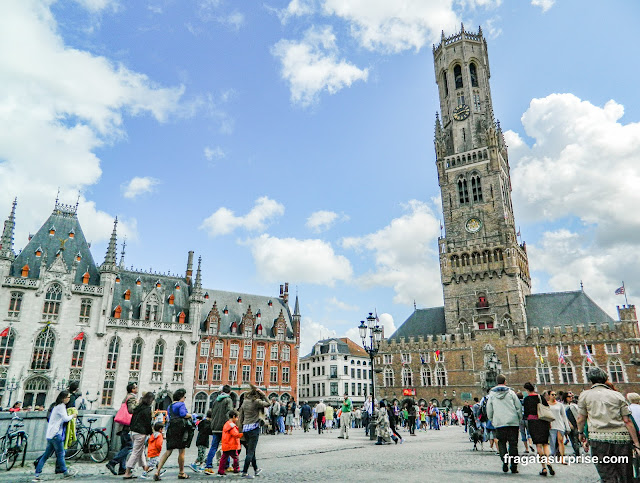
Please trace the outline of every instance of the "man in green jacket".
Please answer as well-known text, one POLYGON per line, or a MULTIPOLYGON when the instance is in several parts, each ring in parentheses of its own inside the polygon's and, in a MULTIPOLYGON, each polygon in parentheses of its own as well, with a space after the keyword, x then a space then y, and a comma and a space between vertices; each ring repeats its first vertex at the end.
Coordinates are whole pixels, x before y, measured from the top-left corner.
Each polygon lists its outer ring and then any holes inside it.
POLYGON ((217 472, 213 468, 213 459, 221 441, 223 428, 228 419, 229 411, 233 409, 233 402, 230 396, 231 387, 225 384, 216 399, 211 409, 212 413, 211 421, 212 431, 212 442, 206 460, 205 474, 214 474, 217 472))
POLYGON ((344 400, 342 405, 340 419, 341 433, 338 438, 343 439, 349 439, 349 432, 348 432, 351 422, 352 402, 347 393, 344 393, 344 400))
POLYGON ((510 467, 512 473, 518 473, 517 467, 519 424, 522 413, 522 407, 519 399, 514 391, 510 388, 506 386, 506 380, 505 375, 501 374, 496 377, 497 386, 491 389, 486 407, 488 418, 496 429, 500 457, 503 462, 503 472, 508 472, 510 467), (507 458, 507 442, 509 446, 508 451, 509 455, 507 458))

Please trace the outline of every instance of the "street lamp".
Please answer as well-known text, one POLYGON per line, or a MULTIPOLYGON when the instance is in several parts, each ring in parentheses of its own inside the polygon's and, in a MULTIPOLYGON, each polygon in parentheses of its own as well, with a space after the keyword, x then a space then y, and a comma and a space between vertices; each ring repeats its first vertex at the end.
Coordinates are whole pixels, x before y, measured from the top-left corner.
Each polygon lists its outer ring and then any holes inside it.
POLYGON ((96 392, 96 396, 94 399, 90 399, 89 396, 89 390, 88 392, 87 390, 85 399, 90 403, 90 410, 92 410, 92 407, 93 403, 97 401, 99 397, 100 393, 98 392, 96 392))
MULTIPOLYGON (((364 350, 369 354, 370 360, 371 389, 372 403, 375 408, 375 402, 374 357, 378 352, 382 338, 382 330, 373 314, 369 312, 366 325, 364 321, 361 321, 358 328, 364 350)), ((375 423, 370 420, 369 427, 370 439, 375 439, 375 423)))
POLYGON ((11 407, 11 401, 13 392, 17 389, 18 385, 17 380, 16 382, 15 378, 16 377, 12 378, 10 382, 9 381, 5 387, 5 389, 9 391, 9 395, 8 406, 11 407))
POLYGON ((493 352, 488 356, 486 364, 485 385, 485 389, 490 389, 494 387, 497 383, 496 377, 502 372, 502 365, 495 352, 493 352))

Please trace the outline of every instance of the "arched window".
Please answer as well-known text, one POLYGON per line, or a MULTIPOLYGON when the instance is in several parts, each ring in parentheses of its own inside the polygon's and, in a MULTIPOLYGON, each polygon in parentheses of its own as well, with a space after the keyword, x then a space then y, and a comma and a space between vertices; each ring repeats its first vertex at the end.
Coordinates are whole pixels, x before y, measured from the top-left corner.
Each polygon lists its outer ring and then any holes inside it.
POLYGON ((55 342, 55 336, 52 330, 48 327, 40 332, 36 339, 32 355, 31 368, 33 370, 49 370, 51 367, 51 360, 55 342))
POLYGON ((626 382, 625 380, 623 366, 620 359, 614 358, 609 361, 608 366, 609 380, 613 383, 622 383, 626 382))
POLYGON ((402 376, 403 386, 405 387, 409 387, 413 386, 413 377, 412 370, 408 367, 404 367, 402 370, 402 376))
MULTIPOLYGON (((182 374, 183 370, 184 359, 186 350, 185 344, 182 340, 176 346, 174 362, 174 378, 176 374, 182 374)), ((175 379, 174 382, 178 382, 175 379)))
POLYGON ((466 179, 461 179, 457 181, 459 182, 458 183, 459 202, 461 205, 464 204, 469 203, 469 195, 468 190, 467 183, 466 179))
POLYGON ((71 362, 71 368, 82 368, 83 366, 84 359, 86 347, 86 339, 83 334, 82 339, 73 341, 72 357, 71 362))
POLYGON ((140 337, 134 340, 132 347, 131 359, 130 366, 130 370, 139 370, 140 368, 141 359, 143 347, 143 341, 140 337))
POLYGON ((25 382, 25 391, 23 403, 23 407, 36 406, 44 407, 46 404, 46 398, 49 387, 49 381, 43 377, 34 377, 25 382))
POLYGON ((445 95, 445 97, 448 97, 449 93, 448 85, 447 80, 447 73, 445 72, 443 72, 443 83, 445 95))
POLYGON ((11 358, 12 353, 15 340, 15 332, 13 329, 9 329, 7 335, 0 338, 0 366, 7 366, 10 364, 11 358))
POLYGON ((483 200, 482 190, 480 176, 476 175, 471 178, 471 183, 473 199, 474 202, 482 202, 483 200))
POLYGON ((472 87, 478 87, 478 82, 477 71, 475 63, 471 62, 469 68, 471 83, 472 87))
POLYGON ((507 315, 506 315, 503 317, 502 324, 505 330, 512 330, 513 328, 513 323, 511 317, 507 315))
POLYGON ((158 301, 157 296, 153 295, 149 297, 146 303, 145 314, 145 320, 154 321, 158 320, 158 301))
POLYGON ((116 370, 117 368, 118 356, 119 358, 120 341, 119 337, 115 336, 111 338, 108 347, 108 351, 106 369, 109 370, 116 370))
POLYGON ((384 383, 385 387, 393 387, 394 385, 394 373, 392 369, 387 367, 384 371, 384 383))
POLYGON ((457 63, 454 67, 455 88, 458 89, 463 87, 463 82, 461 66, 457 63))
POLYGON ((11 292, 11 297, 9 305, 8 313, 8 317, 11 318, 17 319, 20 313, 23 295, 23 292, 11 292))
POLYGON ((547 385, 552 383, 552 374, 548 363, 537 363, 537 384, 547 385))
POLYGON ((156 343, 154 353, 153 366, 152 371, 162 373, 164 354, 165 344, 163 340, 159 339, 156 343))
POLYGON ((44 305, 43 308, 42 321, 57 321, 59 313, 62 296, 62 287, 57 283, 53 283, 48 288, 46 292, 44 305))
POLYGON ((469 332, 469 324, 465 321, 467 320, 461 319, 458 325, 461 333, 464 334, 469 332))
POLYGON ((583 361, 582 370, 583 374, 583 378, 584 384, 588 384, 590 383, 587 376, 590 369, 593 368, 597 367, 597 363, 596 365, 595 362, 589 362, 586 357, 585 357, 583 361))
POLYGON ((430 367, 426 365, 422 367, 421 372, 421 380, 422 386, 427 387, 432 385, 433 384, 432 377, 432 372, 430 367))
POLYGON ((438 386, 446 386, 447 384, 447 374, 445 369, 443 365, 438 365, 436 368, 435 372, 436 384, 438 386))
POLYGON ((575 371, 573 364, 566 359, 565 364, 561 364, 559 369, 560 375, 560 379, 561 383, 566 384, 576 384, 575 371))
POLYGON ((203 392, 200 392, 195 395, 194 400, 194 408, 192 412, 202 414, 206 413, 207 401, 207 394, 203 392))

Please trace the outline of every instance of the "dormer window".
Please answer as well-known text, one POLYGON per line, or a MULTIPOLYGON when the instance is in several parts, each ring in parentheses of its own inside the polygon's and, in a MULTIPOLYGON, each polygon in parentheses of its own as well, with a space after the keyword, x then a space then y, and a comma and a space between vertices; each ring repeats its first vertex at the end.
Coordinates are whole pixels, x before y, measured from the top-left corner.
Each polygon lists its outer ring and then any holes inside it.
POLYGON ((37 257, 41 257, 42 255, 42 248, 40 247, 38 247, 35 252, 35 256, 37 257))
POLYGON ((50 237, 51 236, 55 235, 56 229, 54 228, 56 227, 52 225, 50 228, 49 233, 50 237))
POLYGON ((233 322, 231 326, 231 332, 232 334, 236 334, 237 332, 237 323, 235 322, 233 322))
POLYGON ((114 318, 116 319, 120 319, 121 317, 122 309, 120 305, 118 305, 114 310, 114 318))
POLYGON ((78 261, 78 262, 82 260, 82 256, 80 252, 78 252, 76 256, 76 261, 78 261))
POLYGON ((161 284, 160 281, 156 281, 156 288, 161 288, 161 284))
POLYGON ((130 300, 131 298, 131 292, 128 288, 124 293, 124 300, 130 300))
POLYGON ((176 291, 179 291, 181 288, 179 284, 177 282, 174 287, 176 291))
POLYGON ((30 268, 29 268, 28 264, 25 264, 22 268, 21 272, 21 276, 24 278, 28 277, 30 268))
POLYGON ((90 279, 90 275, 88 271, 84 273, 82 281, 83 284, 86 285, 88 284, 90 279))
POLYGON ((115 281, 115 282, 119 284, 121 281, 120 277, 118 276, 120 275, 117 275, 115 281))
POLYGON ((75 237, 75 233, 73 229, 69 232, 69 235, 68 233, 69 238, 73 238, 75 237))
POLYGON ((223 308, 223 313, 224 315, 228 315, 229 312, 227 306, 225 306, 224 310, 223 308))
POLYGON ((486 299, 486 298, 487 297, 482 295, 478 297, 477 307, 480 308, 485 308, 489 307, 489 305, 486 299))
POLYGON ((256 315, 258 317, 256 318, 261 318, 261 313, 259 309, 256 315))
POLYGON ((208 300, 209 299, 209 295, 208 292, 205 292, 204 297, 205 300, 208 300))
POLYGON ((240 297, 238 297, 237 300, 238 303, 242 303, 242 298, 240 297))
POLYGON ((330 352, 332 353, 336 353, 337 351, 337 345, 333 343, 330 346, 330 352))
POLYGON ((141 279, 138 277, 136 280, 136 285, 139 286, 141 285, 141 279))
POLYGON ((272 300, 269 300, 268 302, 268 306, 271 307, 273 305, 272 300))
POLYGON ((169 305, 174 305, 175 297, 173 294, 168 297, 168 301, 169 305))
POLYGON ((186 319, 186 315, 184 311, 181 311, 179 315, 178 316, 178 321, 180 324, 184 324, 186 319))
POLYGON ((258 324, 256 328, 256 335, 258 335, 262 336, 263 334, 263 328, 261 324, 258 324))

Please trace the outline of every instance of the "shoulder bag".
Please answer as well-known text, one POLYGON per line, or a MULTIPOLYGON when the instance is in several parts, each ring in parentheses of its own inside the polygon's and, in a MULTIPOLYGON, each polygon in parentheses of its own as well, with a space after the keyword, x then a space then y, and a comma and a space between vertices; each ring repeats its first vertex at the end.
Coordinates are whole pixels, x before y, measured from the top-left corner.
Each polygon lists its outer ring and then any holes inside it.
POLYGON ((545 406, 542 402, 541 396, 539 394, 539 401, 537 405, 537 415, 539 420, 550 422, 554 421, 555 419, 551 410, 549 406, 545 406))
POLYGON ((127 402, 130 396, 127 396, 125 400, 119 409, 114 418, 114 422, 115 422, 124 426, 130 426, 131 423, 132 415, 128 410, 127 402))

